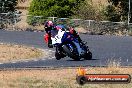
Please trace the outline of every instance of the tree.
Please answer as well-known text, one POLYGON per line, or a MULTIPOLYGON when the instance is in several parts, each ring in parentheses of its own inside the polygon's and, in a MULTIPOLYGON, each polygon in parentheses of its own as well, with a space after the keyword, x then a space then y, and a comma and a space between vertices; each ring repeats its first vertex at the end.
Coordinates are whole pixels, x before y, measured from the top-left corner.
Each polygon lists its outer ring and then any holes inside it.
MULTIPOLYGON (((126 21, 127 20, 128 10, 128 5, 129 7, 128 2, 130 0, 109 0, 107 1, 111 4, 109 5, 108 6, 106 10, 106 15, 108 18, 108 20, 113 21, 126 21)), ((132 10, 131 11, 132 13, 132 10)))
POLYGON ((85 0, 33 0, 30 6, 29 11, 29 15, 37 16, 41 16, 39 15, 46 17, 54 16, 55 17, 68 17, 72 15, 73 13, 74 15, 73 11, 77 8, 78 8, 79 4, 83 1, 85 0))
POLYGON ((0 0, 0 19, 1 17, 0 21, 1 20, 0 24, 0 28, 3 28, 7 26, 8 25, 14 24, 18 22, 19 20, 20 22, 20 17, 19 19, 20 15, 18 15, 22 13, 20 11, 18 12, 15 7, 16 7, 17 3, 17 0, 0 0))
POLYGON ((13 12, 15 9, 16 4, 17 6, 17 0, 0 0, 0 13, 2 13, 13 12))
POLYGON ((104 14, 103 13, 104 7, 100 5, 101 9, 99 9, 95 8, 93 3, 92 0, 85 0, 84 2, 80 4, 79 8, 74 11, 75 15, 74 14, 73 18, 79 18, 87 20, 87 19, 94 20, 104 20, 105 18, 104 14))

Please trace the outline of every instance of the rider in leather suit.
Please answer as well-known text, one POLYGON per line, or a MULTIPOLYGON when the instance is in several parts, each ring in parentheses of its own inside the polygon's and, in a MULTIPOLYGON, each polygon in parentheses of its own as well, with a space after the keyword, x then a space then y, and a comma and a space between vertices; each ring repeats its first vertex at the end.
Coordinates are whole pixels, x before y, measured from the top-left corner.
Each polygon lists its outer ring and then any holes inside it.
MULTIPOLYGON (((57 26, 51 21, 46 21, 45 25, 44 23, 45 32, 46 30, 46 35, 48 35, 47 40, 48 46, 49 48, 53 48, 51 37, 51 30, 58 30, 57 26)), ((82 42, 82 41, 77 32, 71 27, 70 26, 67 30, 75 37, 79 39, 77 40, 80 42, 82 42)))

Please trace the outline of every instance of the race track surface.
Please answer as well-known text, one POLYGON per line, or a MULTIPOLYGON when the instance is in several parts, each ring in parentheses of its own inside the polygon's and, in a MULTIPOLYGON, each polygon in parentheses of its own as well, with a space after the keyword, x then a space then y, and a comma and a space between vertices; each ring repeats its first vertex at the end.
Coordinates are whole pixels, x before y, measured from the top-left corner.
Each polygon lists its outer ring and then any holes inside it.
MULTIPOLYGON (((73 61, 71 58, 67 57, 64 58, 60 60, 56 60, 54 57, 54 52, 52 52, 53 54, 51 57, 47 58, 40 58, 39 60, 35 59, 35 60, 21 62, 3 63, 0 64, 0 68, 15 68, 38 67, 59 67, 84 66, 107 66, 110 61, 115 61, 116 63, 120 63, 121 66, 131 66, 132 64, 132 37, 128 36, 121 37, 117 36, 112 36, 96 35, 92 35, 80 34, 82 40, 87 41, 87 43, 91 52, 93 53, 93 59, 91 60, 73 61)), ((28 32, 6 31, 0 30, 0 42, 9 43, 11 43, 31 46, 44 49, 48 49, 48 47, 47 46, 44 42, 43 40, 43 36, 44 32, 28 32)), ((50 50, 55 51, 55 49, 49 49, 50 50)))

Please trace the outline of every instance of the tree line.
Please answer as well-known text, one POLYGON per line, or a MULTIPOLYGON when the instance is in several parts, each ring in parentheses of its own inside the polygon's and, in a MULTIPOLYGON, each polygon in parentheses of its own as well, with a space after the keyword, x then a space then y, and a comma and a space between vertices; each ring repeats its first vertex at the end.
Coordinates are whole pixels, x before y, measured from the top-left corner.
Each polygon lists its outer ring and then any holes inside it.
MULTIPOLYGON (((118 21, 127 21, 128 17, 128 8, 129 0, 107 0, 109 3, 109 5, 108 5, 100 11, 96 12, 96 11, 92 5, 87 2, 91 0, 33 0, 30 5, 29 10, 29 15, 38 16, 48 17, 52 16, 62 18, 80 18, 84 19, 101 20, 118 21)), ((7 12, 11 12, 15 11, 16 8, 15 7, 17 4, 17 0, 0 0, 0 13, 7 12)), ((132 9, 130 9, 130 14, 132 13, 132 9)), ((130 18, 130 22, 132 22, 132 18, 130 18)), ((131 4, 132 6, 132 1, 131 4)))

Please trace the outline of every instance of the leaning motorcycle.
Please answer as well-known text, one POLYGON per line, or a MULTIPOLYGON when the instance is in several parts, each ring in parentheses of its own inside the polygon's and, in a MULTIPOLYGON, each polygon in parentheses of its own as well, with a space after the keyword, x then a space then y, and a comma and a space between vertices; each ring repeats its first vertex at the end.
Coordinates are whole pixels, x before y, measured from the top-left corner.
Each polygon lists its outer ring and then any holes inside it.
POLYGON ((57 60, 61 60, 59 59, 63 58, 67 56, 75 60, 80 60, 82 58, 86 59, 84 60, 88 60, 92 59, 92 54, 89 50, 88 45, 87 47, 85 43, 80 43, 77 38, 76 38, 68 31, 64 31, 66 30, 59 29, 58 31, 52 30, 55 32, 51 32, 52 34, 51 41, 52 39, 52 44, 56 49, 55 56, 57 60))

